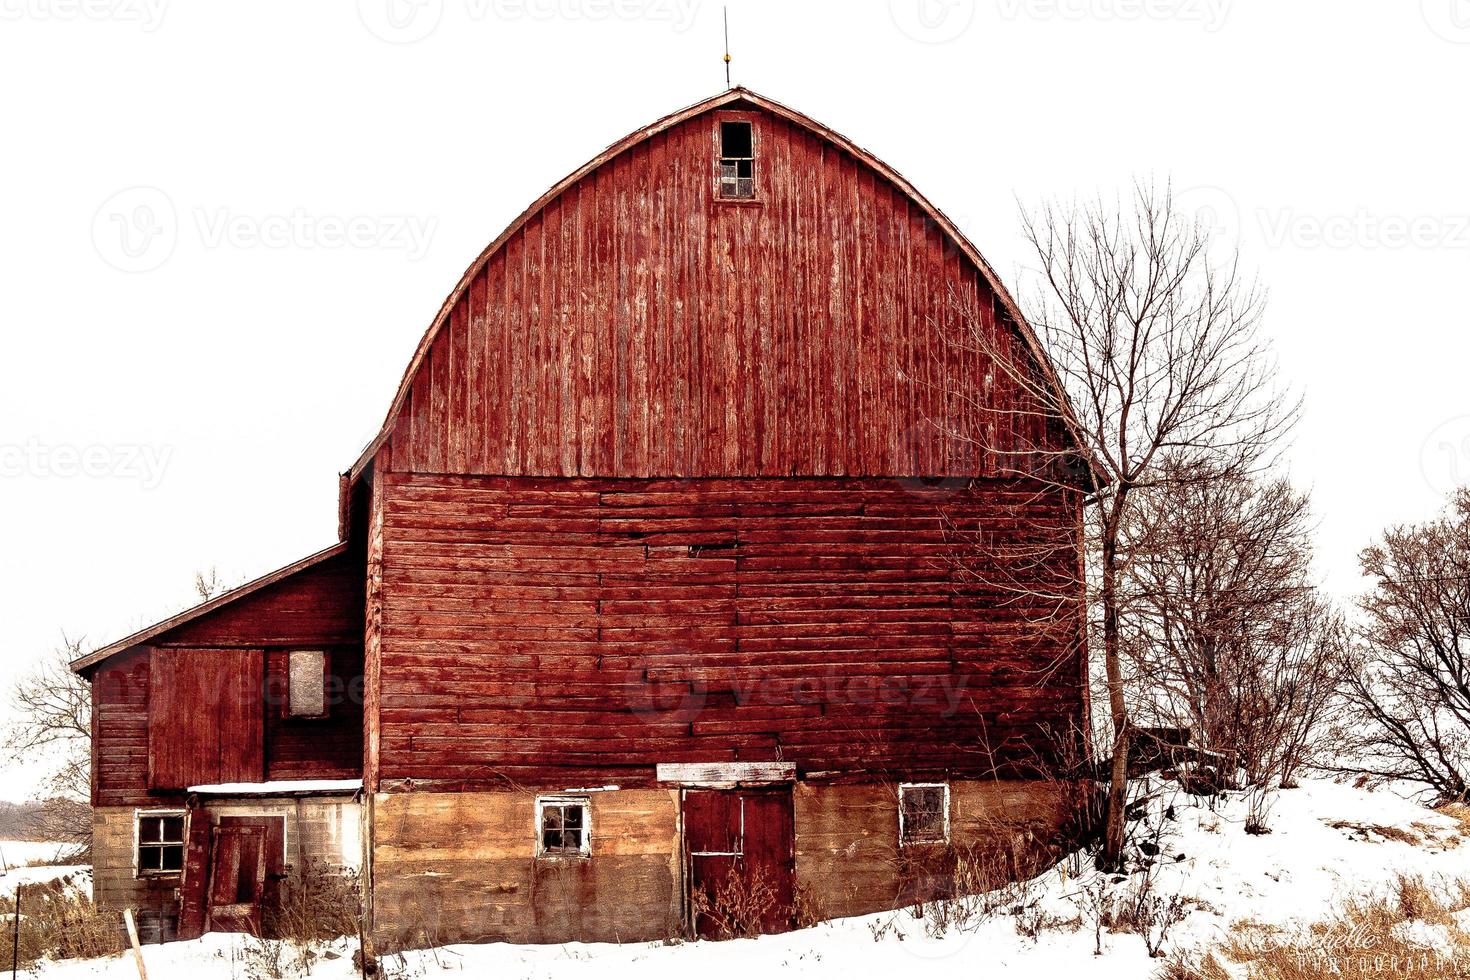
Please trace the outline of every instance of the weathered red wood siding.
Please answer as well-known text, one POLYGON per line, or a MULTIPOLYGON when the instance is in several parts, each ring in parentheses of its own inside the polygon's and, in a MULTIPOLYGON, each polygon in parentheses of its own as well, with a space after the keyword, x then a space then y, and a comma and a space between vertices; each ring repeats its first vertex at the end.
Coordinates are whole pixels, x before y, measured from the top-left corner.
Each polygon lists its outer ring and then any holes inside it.
MULTIPOLYGON (((513 233, 473 276, 417 371, 389 440, 394 470, 422 472, 614 477, 683 476, 998 475, 999 460, 978 447, 1015 453, 1053 444, 1006 372, 946 342, 965 309, 975 314, 1018 363, 1029 364, 1023 345, 976 266, 916 201, 861 160, 807 129, 769 111, 754 109, 700 114, 623 151, 567 189, 513 233), (758 201, 722 203, 714 195, 716 125, 721 118, 747 118, 756 125, 758 201)), ((1010 458, 1011 473, 1027 460, 1010 458)))
MULTIPOLYGON (((142 805, 178 795, 165 788, 153 793, 148 786, 149 711, 152 650, 190 650, 204 659, 221 650, 264 650, 261 684, 266 692, 284 690, 285 651, 294 647, 327 649, 333 676, 327 687, 333 699, 326 719, 294 720, 283 717, 276 699, 262 705, 264 779, 351 778, 362 773, 363 599, 363 556, 351 550, 151 639, 148 646, 104 660, 92 674, 94 717, 93 803, 104 806, 142 805)), ((164 725, 159 737, 168 738, 164 725)))
POLYGON ((1077 494, 1031 483, 986 481, 929 486, 898 480, 562 480, 379 474, 384 512, 379 766, 381 778, 557 786, 650 783, 655 762, 781 759, 808 773, 862 769, 878 773, 1031 771, 1056 756, 1057 738, 1076 733, 1082 700, 1075 602, 1029 601, 973 576, 974 533, 984 532, 988 551, 1008 552, 1039 588, 1066 596, 1076 571, 1077 494))

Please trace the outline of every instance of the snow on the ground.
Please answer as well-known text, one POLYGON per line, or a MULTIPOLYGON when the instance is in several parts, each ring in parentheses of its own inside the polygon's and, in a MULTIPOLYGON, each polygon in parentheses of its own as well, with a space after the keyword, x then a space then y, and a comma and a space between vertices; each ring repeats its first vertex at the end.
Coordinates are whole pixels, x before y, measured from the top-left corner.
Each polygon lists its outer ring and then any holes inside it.
MULTIPOLYGON (((568 944, 542 947, 505 944, 459 945, 385 958, 384 976, 391 979, 494 976, 578 980, 637 975, 641 980, 746 978, 780 972, 855 980, 906 975, 931 965, 973 976, 1027 978, 1086 974, 1099 980, 1150 978, 1157 966, 1138 935, 1102 933, 1103 955, 1096 957, 1086 895, 1102 886, 1121 893, 1137 887, 1138 874, 1120 883, 1090 870, 1077 877, 1066 874, 1063 866, 1040 877, 1025 899, 1031 913, 1021 918, 1002 912, 967 930, 952 930, 937 939, 926 934, 925 923, 906 910, 838 921, 783 935, 718 943, 568 944), (1035 940, 1022 935, 1017 926, 1039 910, 1078 924, 1048 927, 1035 940)), ((1400 873, 1448 881, 1470 877, 1470 840, 1461 841, 1460 823, 1387 792, 1370 792, 1317 781, 1275 795, 1267 821, 1272 833, 1256 836, 1245 834, 1246 800, 1237 793, 1212 802, 1185 795, 1171 784, 1156 780, 1146 788, 1159 793, 1135 836, 1158 844, 1160 854, 1152 869, 1157 896, 1186 895, 1191 910, 1170 934, 1165 949, 1198 947, 1222 936, 1232 923, 1244 920, 1290 928, 1319 919, 1344 899, 1384 891, 1400 873)), ((209 935, 200 941, 144 947, 151 980, 193 980, 206 976, 244 980, 261 972, 251 959, 252 940, 209 935)), ((37 972, 41 980, 100 980, 137 975, 130 957, 47 963, 37 972)), ((310 976, 333 980, 356 977, 347 941, 320 948, 310 976)))
POLYGON ((30 886, 50 882, 61 881, 71 889, 89 896, 92 892, 92 868, 86 865, 39 865, 13 869, 0 876, 0 897, 13 897, 17 886, 30 886))
POLYGON ((69 850, 76 850, 73 846, 62 843, 13 840, 0 840, 0 871, 53 860, 65 855, 69 850))

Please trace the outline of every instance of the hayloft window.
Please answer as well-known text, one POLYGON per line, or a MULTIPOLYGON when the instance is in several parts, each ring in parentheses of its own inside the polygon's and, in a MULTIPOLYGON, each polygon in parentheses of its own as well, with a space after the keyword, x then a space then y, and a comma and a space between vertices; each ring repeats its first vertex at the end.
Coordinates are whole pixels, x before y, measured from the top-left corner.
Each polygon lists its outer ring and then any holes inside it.
POLYGON ((900 841, 902 845, 940 843, 947 843, 949 836, 949 788, 947 784, 901 784, 899 790, 899 811, 900 841))
POLYGON ((136 865, 139 876, 153 876, 178 874, 182 872, 184 863, 184 831, 185 817, 183 811, 139 811, 136 817, 136 865))
POLYGON ((720 157, 719 184, 719 196, 723 199, 746 200, 755 198, 754 163, 754 140, 752 123, 747 121, 722 121, 719 125, 720 157))
POLYGON ((292 718, 321 718, 327 716, 326 689, 327 653, 320 650, 293 650, 288 655, 288 670, 287 715, 292 718))
POLYGON ((590 855, 590 801, 585 798, 546 797, 537 799, 538 838, 537 857, 585 857, 590 855))

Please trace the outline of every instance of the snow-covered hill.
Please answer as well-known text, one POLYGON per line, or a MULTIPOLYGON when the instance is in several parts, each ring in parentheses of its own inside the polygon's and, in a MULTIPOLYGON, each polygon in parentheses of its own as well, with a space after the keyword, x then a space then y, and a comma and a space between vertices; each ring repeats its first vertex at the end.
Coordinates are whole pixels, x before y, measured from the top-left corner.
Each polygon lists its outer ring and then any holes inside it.
MULTIPOLYGON (((1155 927, 1180 914, 1161 942, 1164 951, 1204 948, 1223 941, 1242 920, 1292 933, 1318 921, 1344 902, 1389 893, 1407 876, 1445 885, 1470 878, 1470 833, 1454 816, 1425 809, 1387 791, 1371 792, 1320 781, 1276 794, 1269 807, 1267 834, 1246 834, 1249 801, 1237 794, 1209 801, 1183 794, 1172 783, 1157 781, 1145 787, 1151 803, 1134 837, 1157 856, 1149 869, 1124 877, 1055 868, 1032 883, 997 896, 996 910, 963 928, 935 929, 932 917, 918 917, 910 910, 831 922, 789 934, 720 943, 453 946, 386 958, 387 977, 473 976, 602 980, 612 977, 718 980, 786 974, 893 979, 937 966, 951 976, 1146 978, 1161 966, 1138 933, 1098 929, 1098 908, 1131 904, 1149 908, 1155 927)), ((212 936, 194 942, 144 948, 150 980, 262 977, 284 965, 286 975, 298 975, 302 964, 297 949, 263 949, 262 943, 237 937, 212 936)), ((130 958, 48 963, 38 972, 46 980, 89 980, 137 976, 130 958)), ((313 949, 309 975, 325 978, 356 977, 348 943, 313 949)))

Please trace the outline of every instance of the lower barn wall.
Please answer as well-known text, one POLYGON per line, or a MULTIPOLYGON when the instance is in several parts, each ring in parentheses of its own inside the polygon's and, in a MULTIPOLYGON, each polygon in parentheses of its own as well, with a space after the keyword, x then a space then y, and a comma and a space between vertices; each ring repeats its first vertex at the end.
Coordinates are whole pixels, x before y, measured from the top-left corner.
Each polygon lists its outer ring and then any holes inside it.
MULTIPOLYGON (((383 950, 469 940, 535 943, 648 941, 684 933, 678 789, 591 792, 592 856, 587 859, 536 859, 535 792, 393 792, 375 797, 373 879, 374 936, 383 950)), ((943 893, 957 854, 995 856, 986 866, 1005 868, 1054 859, 1075 798, 1068 784, 1037 781, 971 781, 951 783, 951 845, 898 846, 897 784, 795 784, 793 804, 798 913, 806 918, 833 918, 885 910, 943 893)))
POLYGON ((465 941, 565 942, 578 940, 635 941, 670 936, 678 920, 677 789, 591 792, 592 853, 590 859, 536 859, 536 794, 523 792, 406 793, 378 794, 374 809, 373 908, 376 938, 387 948, 465 941))
POLYGON ((142 878, 135 874, 135 809, 131 807, 98 807, 93 810, 92 830, 93 892, 96 906, 102 911, 117 911, 131 907, 137 914, 143 941, 166 941, 172 939, 179 909, 177 893, 180 879, 176 876, 142 878))
MULTIPOLYGON (((173 938, 178 915, 181 875, 141 877, 135 873, 135 815, 139 809, 185 809, 160 802, 146 807, 97 807, 93 813, 92 845, 95 901, 101 911, 117 911, 131 906, 137 913, 146 941, 166 941, 173 938)), ((282 816, 286 818, 285 862, 295 868, 309 861, 338 872, 357 874, 361 864, 360 804, 351 799, 302 798, 298 799, 210 801, 203 805, 215 820, 220 816, 282 816)))

